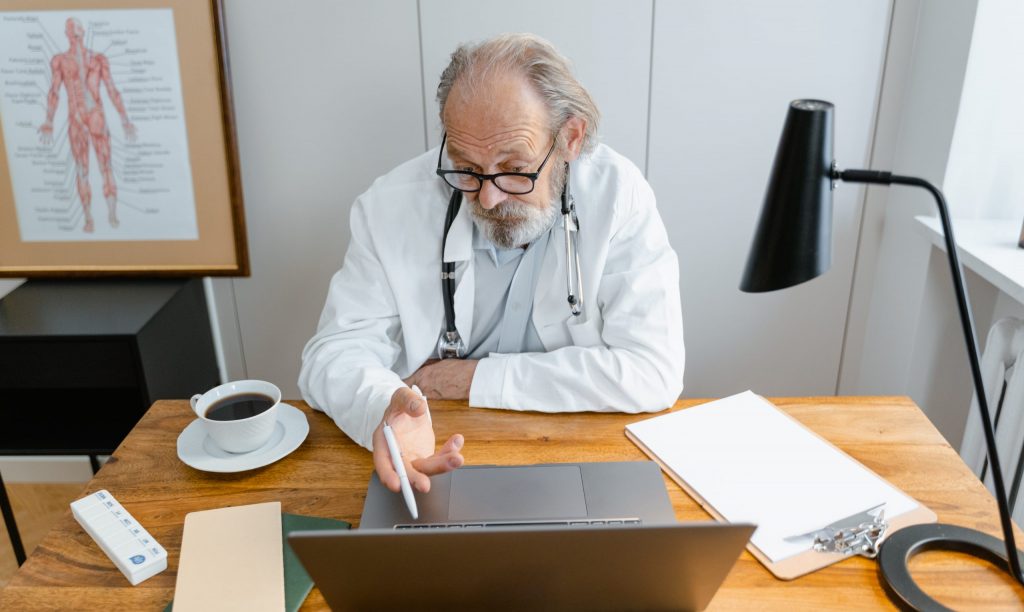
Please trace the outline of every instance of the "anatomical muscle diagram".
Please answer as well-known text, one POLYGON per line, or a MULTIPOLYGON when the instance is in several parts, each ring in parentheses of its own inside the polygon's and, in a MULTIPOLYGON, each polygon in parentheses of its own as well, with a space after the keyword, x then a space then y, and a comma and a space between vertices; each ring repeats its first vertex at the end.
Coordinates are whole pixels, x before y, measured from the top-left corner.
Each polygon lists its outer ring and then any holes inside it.
POLYGON ((66 52, 54 55, 50 62, 51 84, 47 99, 46 120, 39 129, 43 143, 50 144, 53 140, 53 117, 56 112, 61 88, 66 89, 68 98, 67 136, 74 161, 76 184, 84 219, 83 231, 91 234, 94 230, 94 222, 91 212, 91 188, 89 182, 89 168, 90 148, 94 150, 102 176, 104 198, 106 202, 109 224, 113 229, 119 226, 116 212, 117 198, 116 182, 111 165, 111 143, 100 95, 100 86, 105 87, 110 99, 120 116, 126 140, 135 142, 135 129, 127 115, 122 98, 112 80, 109 61, 104 54, 85 48, 83 27, 76 18, 67 18, 65 32, 70 46, 66 52))

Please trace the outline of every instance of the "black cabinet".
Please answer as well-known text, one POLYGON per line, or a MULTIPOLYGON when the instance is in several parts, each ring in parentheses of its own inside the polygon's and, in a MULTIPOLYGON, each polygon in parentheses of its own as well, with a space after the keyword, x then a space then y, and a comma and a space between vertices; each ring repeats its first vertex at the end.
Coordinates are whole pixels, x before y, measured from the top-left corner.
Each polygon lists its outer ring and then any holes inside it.
POLYGON ((219 377, 205 296, 200 279, 158 279, 150 280, 30 280, 0 300, 0 454, 110 454, 155 400, 187 397, 218 385, 219 377))

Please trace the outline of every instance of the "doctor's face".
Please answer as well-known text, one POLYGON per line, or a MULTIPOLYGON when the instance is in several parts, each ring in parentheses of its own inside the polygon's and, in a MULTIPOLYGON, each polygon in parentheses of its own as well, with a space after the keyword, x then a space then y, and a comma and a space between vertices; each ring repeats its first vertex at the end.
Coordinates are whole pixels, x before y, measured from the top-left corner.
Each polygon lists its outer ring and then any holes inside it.
MULTIPOLYGON (((481 82, 471 89, 458 82, 453 86, 446 105, 444 119, 447 136, 447 155, 455 169, 463 169, 482 174, 506 172, 536 172, 554 142, 543 101, 522 76, 503 75, 481 82)), ((484 181, 480 191, 463 195, 470 204, 474 222, 492 242, 503 248, 521 247, 535 240, 554 223, 558 213, 556 203, 563 185, 565 154, 557 144, 530 193, 512 196, 497 188, 492 181, 484 181)))

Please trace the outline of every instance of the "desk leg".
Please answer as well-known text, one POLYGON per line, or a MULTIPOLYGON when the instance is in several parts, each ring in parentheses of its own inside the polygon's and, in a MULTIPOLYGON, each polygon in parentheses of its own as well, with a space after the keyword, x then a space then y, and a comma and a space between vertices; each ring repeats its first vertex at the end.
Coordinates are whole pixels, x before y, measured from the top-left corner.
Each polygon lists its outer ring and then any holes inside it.
POLYGON ((5 524, 18 565, 20 566, 25 562, 26 558, 25 552, 16 523, 12 507, 3 482, 2 475, 0 475, 0 511, 2 511, 5 524))

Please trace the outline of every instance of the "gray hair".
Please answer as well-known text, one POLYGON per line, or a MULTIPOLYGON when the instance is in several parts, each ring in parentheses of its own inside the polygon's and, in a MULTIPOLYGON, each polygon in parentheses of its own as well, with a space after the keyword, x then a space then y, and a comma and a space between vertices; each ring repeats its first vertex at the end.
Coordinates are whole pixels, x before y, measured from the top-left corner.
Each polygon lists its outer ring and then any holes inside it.
POLYGON ((496 74, 523 74, 544 101, 549 113, 549 126, 553 132, 561 128, 570 117, 579 117, 587 123, 581 151, 585 153, 593 150, 597 143, 597 130, 601 114, 589 94, 572 73, 569 60, 560 54, 549 42, 535 35, 518 33, 500 35, 476 44, 462 44, 452 53, 450 62, 443 72, 437 90, 437 96, 442 124, 447 100, 452 88, 456 82, 462 82, 466 94, 496 74))

